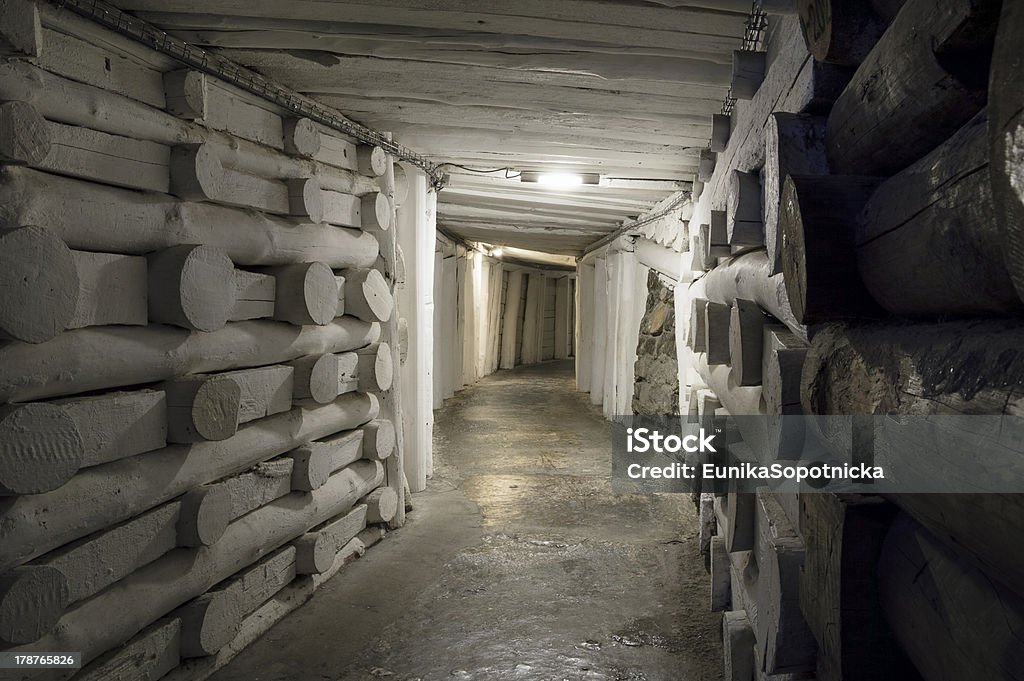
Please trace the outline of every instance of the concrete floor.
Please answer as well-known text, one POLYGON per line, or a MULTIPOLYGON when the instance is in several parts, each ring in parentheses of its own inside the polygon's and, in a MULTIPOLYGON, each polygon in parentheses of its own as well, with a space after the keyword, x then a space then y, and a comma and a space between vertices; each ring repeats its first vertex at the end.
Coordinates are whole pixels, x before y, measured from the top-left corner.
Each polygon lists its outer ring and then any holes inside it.
POLYGON ((695 540, 696 518, 688 495, 613 495, 610 490, 610 427, 584 394, 575 393, 571 362, 556 362, 500 372, 449 400, 437 416, 435 431, 435 474, 426 492, 416 495, 407 527, 389 536, 320 590, 316 596, 213 677, 216 681, 373 681, 493 680, 718 681, 722 666, 718 615, 707 612, 708 580, 695 540))

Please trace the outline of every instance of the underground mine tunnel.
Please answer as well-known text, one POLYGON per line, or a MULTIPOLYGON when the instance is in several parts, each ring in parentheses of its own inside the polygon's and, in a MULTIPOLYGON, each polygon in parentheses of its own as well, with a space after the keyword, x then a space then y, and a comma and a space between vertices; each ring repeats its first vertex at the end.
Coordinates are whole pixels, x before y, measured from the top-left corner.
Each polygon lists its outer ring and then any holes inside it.
POLYGON ((1021 681, 1024 677, 1024 162, 1024 0, 0 0, 0 680, 18 681, 1021 681))

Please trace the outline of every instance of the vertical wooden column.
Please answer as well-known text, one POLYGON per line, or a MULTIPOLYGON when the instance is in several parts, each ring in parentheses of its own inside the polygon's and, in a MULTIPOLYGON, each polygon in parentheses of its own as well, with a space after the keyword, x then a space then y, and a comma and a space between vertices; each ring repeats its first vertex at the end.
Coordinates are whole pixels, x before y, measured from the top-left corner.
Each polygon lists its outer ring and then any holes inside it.
POLYGON ((555 340, 554 359, 565 359, 571 356, 571 344, 570 311, 573 303, 571 296, 570 278, 566 276, 553 281, 556 288, 555 311, 555 340))
POLYGON ((591 377, 593 357, 594 320, 595 310, 595 267, 590 264, 582 263, 578 266, 576 308, 576 346, 575 350, 576 360, 576 374, 577 390, 581 392, 589 392, 591 387, 591 377))
POLYGON ((437 337, 441 342, 443 354, 443 399, 452 398, 457 387, 458 367, 461 362, 461 347, 459 343, 458 322, 457 259, 454 246, 450 255, 446 254, 443 260, 442 273, 442 299, 440 303, 442 324, 442 332, 437 337))
MULTIPOLYGON (((505 299, 501 348, 500 369, 514 369, 516 356, 516 340, 518 325, 518 312, 521 298, 523 275, 523 271, 510 271, 505 299)), ((498 291, 500 295, 500 286, 498 291)))
POLYGON ((616 252, 609 255, 606 260, 606 274, 608 285, 606 304, 608 309, 606 322, 607 336, 604 348, 603 362, 605 367, 604 380, 602 388, 602 398, 603 412, 606 418, 610 418, 614 414, 616 393, 616 386, 618 375, 616 371, 619 345, 619 332, 621 304, 621 280, 620 271, 622 255, 616 252))
POLYGON ((533 364, 539 362, 541 347, 539 341, 542 330, 543 312, 545 285, 544 275, 537 273, 530 273, 528 277, 525 314, 524 314, 521 358, 522 364, 533 364))
POLYGON ((441 408, 444 399, 445 365, 444 319, 443 318, 445 303, 443 287, 443 255, 441 243, 437 243, 434 253, 433 304, 433 325, 435 341, 433 347, 433 384, 432 403, 435 410, 441 408))
POLYGON ((433 418, 432 407, 433 326, 433 292, 435 225, 428 211, 428 195, 426 175, 417 169, 407 167, 406 172, 409 188, 407 197, 398 212, 397 237, 406 259, 406 282, 399 292, 399 310, 407 322, 410 341, 406 362, 400 366, 400 382, 404 397, 402 427, 406 449, 405 471, 412 491, 417 492, 425 489, 429 456, 431 450, 433 418))
POLYGON ((590 391, 592 404, 601 404, 603 400, 606 362, 605 351, 608 338, 608 325, 609 319, 607 262, 605 258, 596 258, 594 265, 593 323, 591 327, 593 332, 590 391))
POLYGON ((487 276, 487 288, 488 314, 486 354, 484 369, 485 374, 492 373, 498 369, 500 357, 500 339, 501 321, 502 285, 504 274, 504 269, 499 260, 484 259, 488 265, 487 276))

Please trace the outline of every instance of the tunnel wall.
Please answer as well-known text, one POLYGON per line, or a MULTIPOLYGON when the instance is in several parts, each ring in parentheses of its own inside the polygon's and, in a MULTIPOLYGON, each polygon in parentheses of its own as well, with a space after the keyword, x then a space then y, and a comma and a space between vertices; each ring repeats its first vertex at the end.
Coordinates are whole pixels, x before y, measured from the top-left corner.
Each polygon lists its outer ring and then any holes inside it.
POLYGON ((394 242, 396 178, 391 161, 379 148, 365 147, 197 72, 181 71, 176 62, 47 3, 5 3, 4 27, 36 26, 18 33, 21 51, 0 61, 0 110, 4 164, 0 174, 3 345, 0 349, 0 640, 2 652, 82 652, 84 669, 0 671, 2 679, 203 679, 301 603, 404 518, 400 389, 391 381, 400 357, 393 290, 400 268, 394 242))

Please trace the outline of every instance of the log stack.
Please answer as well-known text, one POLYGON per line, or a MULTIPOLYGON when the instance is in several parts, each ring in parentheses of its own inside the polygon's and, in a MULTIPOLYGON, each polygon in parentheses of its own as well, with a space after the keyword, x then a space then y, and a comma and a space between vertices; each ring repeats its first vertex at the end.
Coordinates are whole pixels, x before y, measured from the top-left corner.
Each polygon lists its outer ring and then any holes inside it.
MULTIPOLYGON (((807 0, 793 4, 800 18, 776 17, 781 22, 759 90, 735 106, 726 143, 715 139, 716 163, 693 214, 694 225, 711 224, 712 211, 726 210, 733 253, 711 255, 710 227, 697 235, 699 277, 690 288, 689 344, 697 373, 738 425, 744 442, 729 445, 739 459, 777 458, 780 442, 805 442, 772 420, 785 415, 972 414, 1016 418, 1022 382, 1017 337, 1022 331, 1021 200, 1021 60, 1018 39, 1024 29, 1024 8, 1020 3, 944 0, 857 2, 807 0), (741 199, 760 177, 764 250, 756 240, 755 217, 741 199), (713 314, 722 304, 731 307, 729 357, 723 357, 713 314), (788 45, 785 21, 799 21, 806 44, 788 45)), ((1010 632, 1021 616, 1021 557, 1005 540, 1021 530, 1016 494, 946 494, 824 495, 806 489, 797 496, 762 490, 754 497, 735 492, 715 497, 717 536, 711 539, 712 608, 725 611, 726 670, 730 678, 783 678, 783 674, 815 675, 818 680, 1014 678, 1024 647, 1010 632), (756 538, 764 522, 774 528, 767 543, 756 538)), ((967 464, 962 445, 989 435, 979 431, 936 441, 934 479, 967 464)), ((886 457, 896 473, 901 461, 875 440, 856 438, 854 459, 886 457)))
MULTIPOLYGON (((393 288, 395 269, 392 161, 380 148, 367 147, 201 74, 180 69, 170 60, 71 16, 27 1, 4 4, 4 27, 38 23, 37 42, 5 47, 8 59, 0 64, 0 242, 0 332, 7 341, 0 350, 0 527, 0 651, 81 650, 85 666, 75 678, 205 678, 299 603, 404 517, 399 402, 393 382, 393 357, 397 357, 393 288), (116 55, 117 74, 103 73, 104 56, 116 55)), ((0 674, 5 679, 69 678, 67 671, 27 670, 0 674)))

